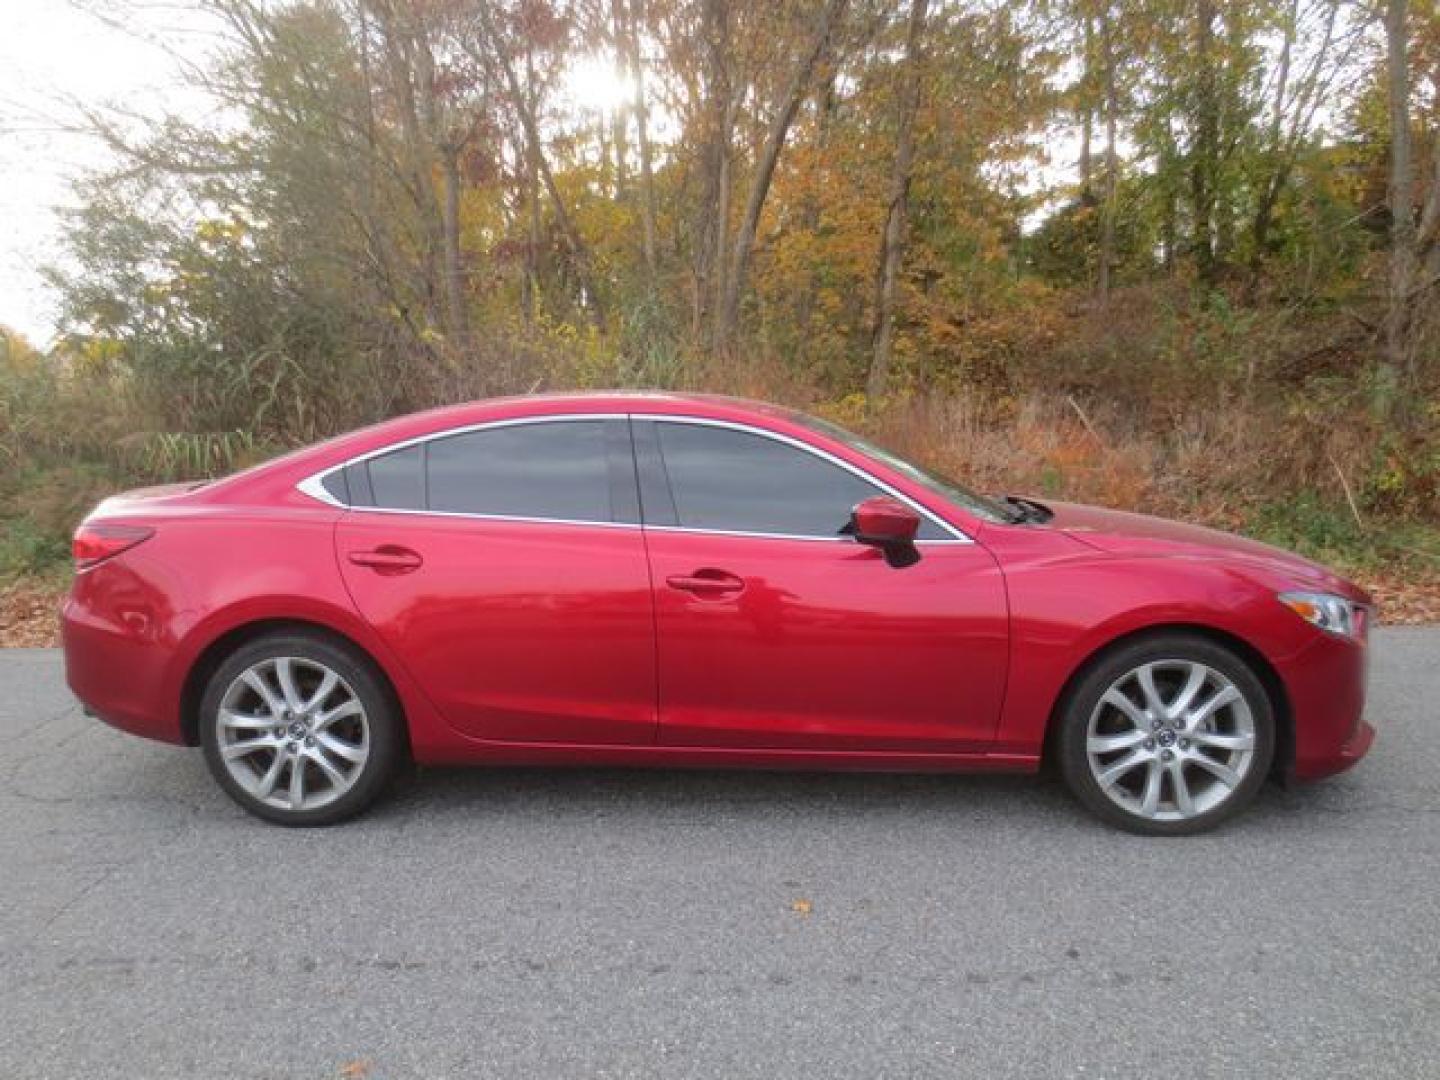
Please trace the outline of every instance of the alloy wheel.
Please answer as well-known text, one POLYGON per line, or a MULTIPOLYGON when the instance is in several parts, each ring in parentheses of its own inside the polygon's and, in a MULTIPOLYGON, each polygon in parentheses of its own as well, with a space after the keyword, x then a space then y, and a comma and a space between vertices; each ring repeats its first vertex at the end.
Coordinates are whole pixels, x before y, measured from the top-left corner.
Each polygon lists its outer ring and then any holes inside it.
POLYGON ((370 755, 370 727, 365 708, 355 690, 336 672, 316 659, 282 656, 261 660, 244 669, 227 687, 214 719, 218 754, 229 775, 249 796, 270 807, 293 812, 315 810, 331 804, 353 788, 363 774, 370 755))
POLYGON ((1127 813, 1152 822, 1182 821, 1203 815, 1222 805, 1239 789, 1254 764, 1257 739, 1254 715, 1243 693, 1227 675, 1203 663, 1186 659, 1161 659, 1140 664, 1115 679, 1100 697, 1090 715, 1086 732, 1086 756, 1091 774, 1105 796, 1127 813))

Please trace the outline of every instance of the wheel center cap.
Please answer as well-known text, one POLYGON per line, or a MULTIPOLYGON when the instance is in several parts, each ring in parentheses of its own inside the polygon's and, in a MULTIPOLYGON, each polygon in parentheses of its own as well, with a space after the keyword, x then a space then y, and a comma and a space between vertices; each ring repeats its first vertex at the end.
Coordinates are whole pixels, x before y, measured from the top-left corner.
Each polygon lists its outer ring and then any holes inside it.
POLYGON ((1176 744, 1177 738, 1175 731, 1168 727, 1164 727, 1156 733, 1155 737, 1157 742, 1160 746, 1168 748, 1176 744))
POLYGON ((288 730, 291 737, 298 739, 303 738, 308 732, 308 727, 302 720, 295 720, 290 725, 288 730))

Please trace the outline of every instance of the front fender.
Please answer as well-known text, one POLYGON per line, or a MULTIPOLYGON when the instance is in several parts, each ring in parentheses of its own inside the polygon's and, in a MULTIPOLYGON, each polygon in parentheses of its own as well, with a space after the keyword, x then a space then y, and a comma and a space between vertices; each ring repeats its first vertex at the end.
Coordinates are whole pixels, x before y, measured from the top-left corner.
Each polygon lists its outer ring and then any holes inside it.
POLYGON ((1091 658, 1114 641, 1147 629, 1187 627, 1216 632, 1242 641, 1277 669, 1312 643, 1316 632, 1275 600, 1275 589, 1224 561, 1199 558, 1084 557, 1003 562, 1010 604, 1012 663, 995 751, 1039 756, 1054 708, 1068 683, 1091 658))

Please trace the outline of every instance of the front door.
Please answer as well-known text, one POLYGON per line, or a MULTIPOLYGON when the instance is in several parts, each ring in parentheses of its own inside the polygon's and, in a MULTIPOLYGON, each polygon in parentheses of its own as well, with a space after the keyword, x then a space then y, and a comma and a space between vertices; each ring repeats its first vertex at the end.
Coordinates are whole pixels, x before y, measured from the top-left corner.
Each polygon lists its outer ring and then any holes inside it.
POLYGON ((883 492, 857 472, 797 444, 752 430, 706 422, 636 419, 634 425, 655 601, 662 744, 768 748, 950 752, 982 750, 991 742, 999 717, 1007 663, 1007 609, 1002 576, 990 552, 928 518, 919 536, 920 561, 893 569, 880 553, 840 534, 855 503, 883 492))

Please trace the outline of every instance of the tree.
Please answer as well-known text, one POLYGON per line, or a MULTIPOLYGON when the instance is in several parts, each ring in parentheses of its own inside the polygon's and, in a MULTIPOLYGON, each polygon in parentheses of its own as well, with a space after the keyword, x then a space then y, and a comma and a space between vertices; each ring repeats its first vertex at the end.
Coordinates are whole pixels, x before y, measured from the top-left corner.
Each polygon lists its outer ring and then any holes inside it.
POLYGON ((580 281, 583 299, 597 327, 604 326, 604 309, 589 247, 577 229, 557 184, 553 170, 543 150, 540 123, 533 96, 519 80, 515 68, 512 42, 501 33, 487 0, 482 0, 474 9, 478 33, 466 40, 470 55, 479 63, 491 62, 498 68, 507 89, 510 109, 522 129, 533 165, 547 193, 580 281))
POLYGON ((1416 232, 1413 216, 1409 95, 1408 0, 1387 0, 1385 17, 1388 108, 1390 127, 1390 160, 1388 188, 1390 227, 1389 287, 1383 359, 1378 371, 1376 409, 1385 416, 1395 407, 1399 383, 1409 364, 1410 296, 1415 276, 1416 232))
POLYGON ((723 298, 714 344, 715 350, 723 355, 731 348, 738 326, 740 306, 759 222, 778 161, 797 111, 810 83, 812 75, 849 0, 826 0, 816 21, 813 35, 794 70, 788 86, 772 119, 755 167, 744 209, 733 244, 731 263, 724 280, 723 298))
POLYGON ((876 282, 874 329, 872 333, 872 357, 866 387, 867 398, 874 404, 886 393, 893 343, 895 293, 904 252, 907 209, 914 154, 914 124, 920 96, 920 58, 928 0, 911 0, 904 58, 896 147, 876 282))
POLYGON ((1104 111, 1106 134, 1104 190, 1101 215, 1101 233, 1097 282, 1097 293, 1102 304, 1108 303, 1115 253, 1115 227, 1117 208, 1118 180, 1118 64, 1113 13, 1108 0, 1103 1, 1098 18, 1104 87, 1104 111))

